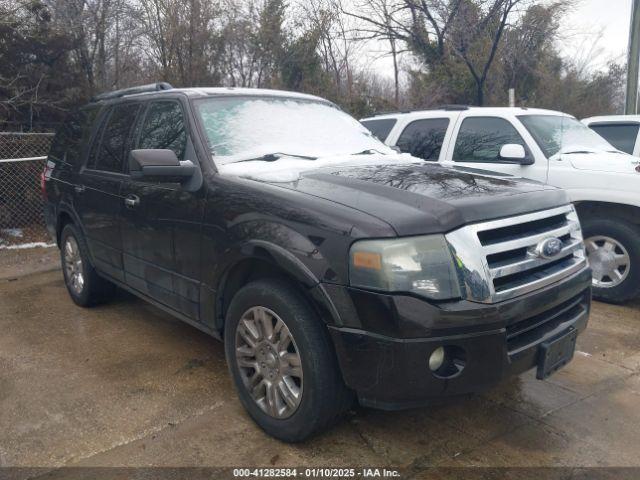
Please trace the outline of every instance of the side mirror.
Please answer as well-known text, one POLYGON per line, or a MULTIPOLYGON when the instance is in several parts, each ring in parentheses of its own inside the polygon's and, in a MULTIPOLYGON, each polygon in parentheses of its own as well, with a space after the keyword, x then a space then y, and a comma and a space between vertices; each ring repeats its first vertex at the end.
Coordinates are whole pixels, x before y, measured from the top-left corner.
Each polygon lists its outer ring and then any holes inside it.
POLYGON ((135 179, 144 179, 154 181, 173 183, 181 183, 192 177, 196 171, 196 167, 190 160, 180 161, 172 150, 166 149, 140 149, 131 151, 129 161, 129 172, 131 177, 135 179))
POLYGON ((518 144, 506 144, 501 147, 500 154, 500 159, 504 160, 509 162, 516 163, 523 165, 529 165, 534 163, 533 159, 527 157, 526 151, 522 145, 518 144))

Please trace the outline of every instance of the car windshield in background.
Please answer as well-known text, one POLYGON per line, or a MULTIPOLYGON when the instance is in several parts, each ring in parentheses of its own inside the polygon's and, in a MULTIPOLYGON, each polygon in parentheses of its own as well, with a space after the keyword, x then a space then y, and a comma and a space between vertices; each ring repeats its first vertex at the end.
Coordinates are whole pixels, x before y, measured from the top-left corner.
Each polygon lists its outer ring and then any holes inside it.
POLYGON ((547 158, 560 153, 587 153, 607 151, 615 151, 614 147, 596 133, 574 118, 560 115, 522 115, 517 117, 533 137, 547 158))
POLYGON ((310 160, 321 157, 375 152, 389 154, 396 153, 375 138, 370 132, 355 119, 328 103, 290 98, 237 96, 239 97, 211 98, 196 101, 196 108, 216 163, 226 164, 255 159, 262 160, 273 160, 283 156, 292 156, 310 160))
POLYGON ((369 130, 373 133, 373 135, 381 141, 384 142, 394 126, 397 121, 396 119, 378 119, 374 120, 362 120, 361 123, 363 125, 369 130))

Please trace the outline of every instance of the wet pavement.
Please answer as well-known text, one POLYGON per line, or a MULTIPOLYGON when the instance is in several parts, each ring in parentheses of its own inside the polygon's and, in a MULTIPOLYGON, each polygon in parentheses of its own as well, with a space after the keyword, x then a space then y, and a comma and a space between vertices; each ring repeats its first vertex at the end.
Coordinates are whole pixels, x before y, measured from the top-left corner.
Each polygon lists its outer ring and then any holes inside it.
POLYGON ((124 292, 111 304, 91 309, 78 308, 68 298, 59 269, 25 275, 29 267, 0 272, 0 466, 251 466, 391 466, 409 468, 414 472, 433 466, 640 466, 640 301, 623 307, 595 303, 589 327, 578 341, 578 351, 572 363, 547 381, 536 381, 533 371, 514 378, 484 394, 470 396, 447 405, 393 413, 364 409, 353 410, 335 428, 300 445, 287 445, 269 437, 253 424, 236 398, 225 363, 222 344, 124 292))

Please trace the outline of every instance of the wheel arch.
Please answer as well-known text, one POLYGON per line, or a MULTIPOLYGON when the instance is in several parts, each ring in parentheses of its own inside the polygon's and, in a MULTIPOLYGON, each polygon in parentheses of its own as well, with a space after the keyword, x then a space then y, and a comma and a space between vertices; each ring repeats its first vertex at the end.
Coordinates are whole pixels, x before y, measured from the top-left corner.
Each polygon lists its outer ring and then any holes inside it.
POLYGON ((81 225, 77 216, 74 211, 66 206, 67 205, 62 205, 57 212, 55 230, 56 238, 56 242, 59 248, 60 247, 60 243, 62 231, 66 225, 70 223, 76 225, 81 231, 82 229, 81 225))
POLYGON ((640 226, 640 207, 631 205, 610 202, 596 201, 581 201, 575 203, 576 208, 579 217, 582 222, 591 217, 601 217, 608 218, 615 217, 640 226))
POLYGON ((216 291, 215 312, 216 310, 215 329, 223 335, 226 313, 233 297, 242 287, 252 281, 267 278, 277 278, 285 281, 298 291, 312 307, 322 321, 327 324, 342 324, 336 308, 320 282, 313 273, 295 256, 283 248, 268 242, 258 240, 247 242, 241 249, 242 256, 232 264, 227 266, 219 281, 216 291))

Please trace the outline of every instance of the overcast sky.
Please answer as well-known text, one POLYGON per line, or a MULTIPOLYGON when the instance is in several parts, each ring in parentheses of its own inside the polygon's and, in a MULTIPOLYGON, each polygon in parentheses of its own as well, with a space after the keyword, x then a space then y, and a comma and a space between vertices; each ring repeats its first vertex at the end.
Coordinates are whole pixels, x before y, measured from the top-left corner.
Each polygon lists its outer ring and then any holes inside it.
MULTIPOLYGON (((609 60, 626 61, 631 8, 632 0, 576 0, 576 6, 562 21, 558 48, 563 55, 587 64, 592 69, 604 68, 609 60)), ((392 63, 389 57, 379 57, 386 48, 386 44, 378 45, 374 44, 369 45, 364 54, 365 62, 371 64, 376 71, 385 76, 392 77, 392 63)))
POLYGON ((597 50, 594 54, 594 68, 603 65, 610 59, 622 60, 626 59, 632 0, 580 0, 573 11, 566 16, 562 23, 561 33, 562 37, 558 46, 565 55, 572 56, 576 53, 580 55, 587 55, 597 40, 597 50))

